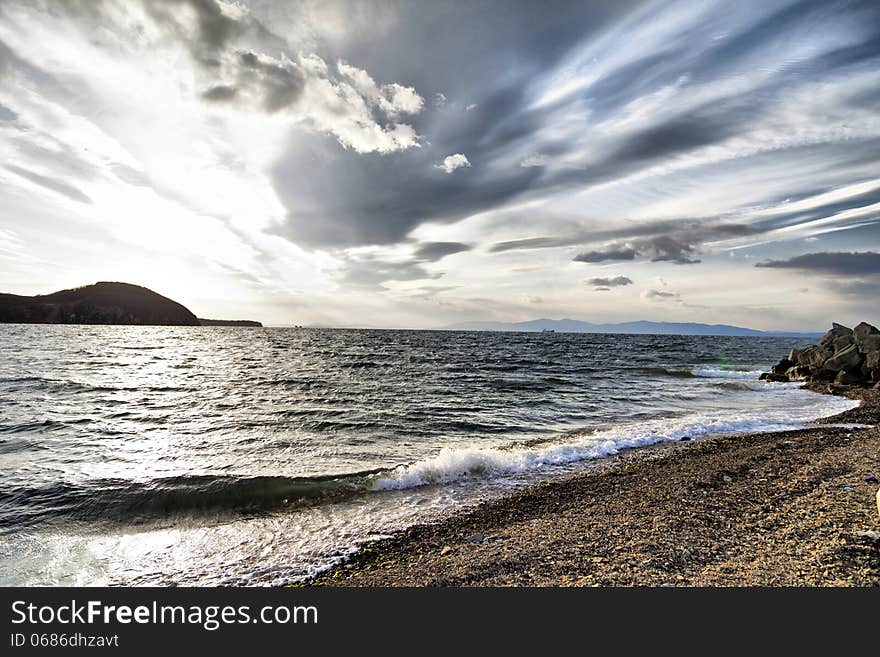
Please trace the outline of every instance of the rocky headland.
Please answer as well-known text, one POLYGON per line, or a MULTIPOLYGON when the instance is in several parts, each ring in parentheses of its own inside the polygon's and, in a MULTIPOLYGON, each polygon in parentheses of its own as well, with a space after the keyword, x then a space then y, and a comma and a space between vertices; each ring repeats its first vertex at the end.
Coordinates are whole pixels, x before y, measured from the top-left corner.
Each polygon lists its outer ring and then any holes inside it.
POLYGON ((0 323, 45 324, 128 325, 176 326, 263 326, 258 322, 247 320, 230 320, 200 319, 185 306, 144 287, 122 282, 99 282, 94 284, 43 295, 29 296, 10 294, 0 294, 0 323))

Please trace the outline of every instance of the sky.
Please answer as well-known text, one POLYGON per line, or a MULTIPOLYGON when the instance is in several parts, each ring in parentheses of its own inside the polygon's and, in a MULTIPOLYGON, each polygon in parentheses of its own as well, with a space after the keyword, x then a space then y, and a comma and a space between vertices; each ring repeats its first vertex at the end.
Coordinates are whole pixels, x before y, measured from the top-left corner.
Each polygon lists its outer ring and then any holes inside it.
POLYGON ((140 284, 179 301, 202 317, 257 319, 266 323, 428 328, 475 320, 519 321, 546 317, 608 322, 642 319, 736 324, 760 329, 823 330, 832 322, 880 321, 876 300, 880 291, 880 2, 702 1, 353 2, 249 0, 4 0, 0 5, 0 291, 31 295, 107 280, 140 284))

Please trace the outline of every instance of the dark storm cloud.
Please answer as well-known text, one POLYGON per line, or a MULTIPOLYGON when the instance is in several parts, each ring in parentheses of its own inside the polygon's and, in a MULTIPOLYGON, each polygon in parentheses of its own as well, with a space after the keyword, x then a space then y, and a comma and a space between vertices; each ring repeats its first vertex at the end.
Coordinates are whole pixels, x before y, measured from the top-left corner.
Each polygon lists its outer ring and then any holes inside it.
POLYGON ((531 245, 512 243, 496 244, 491 250, 502 251, 518 248, 542 248, 552 246, 564 246, 646 235, 635 239, 613 243, 598 249, 581 252, 572 259, 577 262, 596 263, 611 261, 627 261, 642 257, 655 262, 671 262, 675 264, 696 264, 701 261, 694 257, 704 243, 715 240, 758 234, 755 229, 746 225, 730 223, 713 223, 709 219, 650 222, 634 226, 624 226, 617 230, 605 230, 586 232, 551 243, 549 238, 536 238, 531 245), (651 234, 659 231, 668 231, 672 234, 651 234), (549 240, 545 242, 536 241, 540 239, 549 240))
POLYGON ((755 267, 785 269, 793 269, 835 276, 849 276, 872 275, 880 274, 880 253, 867 251, 865 252, 827 252, 809 253, 797 256, 784 260, 773 260, 757 263, 755 267))
POLYGON ((300 134, 296 151, 278 165, 272 173, 276 191, 289 210, 286 221, 274 228, 273 232, 307 246, 338 248, 371 244, 382 245, 402 242, 415 227, 428 220, 460 218, 512 198, 541 176, 538 170, 520 168, 511 175, 496 177, 468 152, 451 147, 444 155, 463 151, 473 165, 466 176, 451 176, 433 166, 439 158, 429 154, 428 148, 414 149, 388 155, 364 155, 348 150, 340 152, 337 144, 328 137, 300 134), (309 170, 309 177, 302 176, 303 170, 309 170))
POLYGON ((735 133, 737 129, 749 119, 747 107, 735 104, 721 109, 708 106, 702 110, 697 110, 686 117, 676 118, 666 123, 645 129, 621 143, 619 147, 610 154, 598 168, 607 176, 618 175, 641 163, 686 152, 693 149, 722 141, 735 133), (704 111, 707 115, 701 116, 704 111))
POLYGON ((588 285, 595 286, 597 290, 601 290, 606 291, 613 287, 618 287, 632 285, 633 281, 629 278, 624 276, 617 276, 615 277, 598 277, 590 278, 587 282, 588 285))
POLYGON ((595 263, 610 261, 626 261, 633 260, 638 256, 646 256, 653 262, 672 262, 676 264, 697 264, 701 260, 690 257, 696 248, 695 244, 681 241, 668 236, 659 236, 635 241, 626 244, 612 245, 602 250, 589 251, 578 254, 572 260, 576 262, 595 263))
POLYGON ((804 254, 783 260, 773 260, 757 263, 756 267, 793 270, 820 278, 823 286, 835 294, 847 297, 875 300, 880 294, 880 253, 871 251, 862 252, 818 252, 804 254))
MULTIPOLYGON (((460 7, 454 12, 456 29, 436 30, 453 19, 452 12, 433 5, 401 10, 397 29, 384 36, 387 48, 368 50, 368 44, 352 46, 351 59, 389 79, 399 79, 426 94, 442 92, 449 101, 442 107, 429 108, 413 125, 426 138, 423 148, 365 163, 355 154, 326 153, 317 139, 298 140, 299 152, 291 152, 273 173, 276 190, 289 210, 287 220, 274 231, 301 244, 329 248, 401 242, 412 229, 426 221, 453 221, 518 199, 611 181, 742 134, 797 85, 846 68, 869 65, 877 57, 876 32, 868 31, 860 46, 814 56, 798 55, 797 62, 770 75, 746 96, 735 89, 715 95, 712 101, 676 113, 673 99, 663 120, 647 118, 596 153, 589 166, 562 169, 549 166, 522 167, 513 153, 535 152, 551 165, 580 148, 569 135, 556 136, 546 128, 587 99, 596 120, 611 117, 628 104, 687 78, 687 84, 720 85, 759 65, 760 59, 773 56, 771 46, 790 32, 793 39, 841 16, 825 3, 807 2, 782 10, 769 8, 722 39, 707 38, 716 25, 696 26, 660 48, 612 71, 589 87, 589 97, 574 93, 546 106, 536 106, 535 85, 577 47, 590 41, 604 26, 634 14, 634 6, 612 3, 560 3, 539 12, 529 2, 501 10, 492 3, 460 7), (468 176, 441 179, 431 165, 451 153, 463 153, 473 165, 468 176), (324 161, 307 184, 296 173, 318 156, 324 161), (391 57, 397 52, 419 52, 414 58, 391 57), (698 49, 692 42, 695 34, 704 39, 698 49), (346 180, 344 192, 335 182, 346 180)), ((696 261, 692 254, 695 243, 669 233, 670 242, 642 246, 653 259, 684 264, 696 261)), ((864 26, 877 25, 878 7, 869 3, 848 4, 847 11, 864 16, 864 26)), ((557 238, 534 237, 520 242, 521 249, 558 246, 557 238)), ((519 248, 514 242, 494 246, 493 252, 519 248)), ((663 21, 664 13, 658 9, 649 20, 663 21)), ((639 43, 621 43, 620 49, 638 48, 639 43)))
MULTIPOLYGON (((875 72, 880 69, 880 4, 867 1, 842 4, 812 1, 689 8, 686 3, 488 1, 473 3, 388 3, 395 19, 381 29, 348 30, 348 15, 336 37, 314 36, 308 47, 330 67, 322 82, 340 83, 336 63, 343 59, 378 80, 413 87, 427 102, 410 122, 420 139, 398 151, 359 149, 305 119, 293 122, 289 142, 270 173, 272 185, 285 210, 270 231, 306 248, 337 250, 370 245, 412 245, 413 230, 428 222, 447 223, 524 200, 551 200, 554 194, 586 190, 636 174, 682 166, 685 173, 667 190, 624 181, 629 197, 649 203, 700 190, 703 172, 718 173, 733 159, 764 158, 772 175, 783 181, 790 165, 802 165, 805 149, 822 150, 823 166, 792 181, 792 199, 866 179, 863 170, 879 163, 880 141, 871 138, 878 98, 875 72), (800 105, 810 84, 814 90, 832 89, 812 124, 797 122, 810 113, 800 105), (453 153, 466 156, 472 167, 450 176, 434 166, 453 153), (572 93, 544 96, 563 87, 568 73, 589 78, 595 70, 597 78, 572 93), (840 133, 822 143, 809 142, 813 129, 840 133), (594 53, 592 47, 619 27, 611 46, 594 53), (805 144, 773 145, 804 133, 805 144), (691 166, 706 150, 726 152, 691 166), (641 40, 639 35, 656 30, 663 38, 641 40), (729 146, 731 139, 741 137, 746 145, 729 146), (769 154, 754 156, 751 150, 766 148, 769 154), (853 77, 858 84, 834 86, 853 77)), ((313 71, 298 55, 301 46, 273 33, 273 21, 213 0, 140 0, 166 40, 188 49, 198 92, 205 104, 229 104, 271 114, 298 104, 313 71)), ((767 233, 880 202, 880 189, 803 210, 759 215, 749 226, 725 206, 716 215, 693 220, 645 221, 632 212, 628 223, 600 204, 609 221, 578 220, 565 235, 543 216, 534 216, 533 236, 491 244, 488 252, 569 247, 582 263, 642 260, 694 265, 713 240, 767 233)), ((424 266, 472 247, 457 242, 415 243, 413 255, 400 261, 340 254, 347 267, 346 280, 374 283, 442 276, 424 266)), ((58 2, 58 11, 78 16, 96 45, 120 12, 107 10, 109 2, 58 2)), ((786 199, 766 198, 745 184, 737 188, 742 205, 763 209, 786 199)), ((345 114, 334 98, 321 110, 356 125, 361 117, 345 114)), ((26 77, 60 86, 70 83, 64 75, 51 80, 31 66, 26 77)), ((69 172, 62 184, 75 196, 77 175, 69 172)), ((0 43, 0 74, 13 61, 0 43)), ((19 162, 30 176, 50 168, 19 162)), ((138 181, 143 174, 122 170, 118 177, 138 181)), ((375 111, 379 130, 389 124, 375 111)))
MULTIPOLYGON (((544 126, 546 113, 529 108, 534 100, 527 83, 559 61, 560 57, 609 21, 637 3, 520 3, 463 4, 452 11, 441 3, 402 6, 397 30, 385 36, 383 48, 352 46, 346 57, 381 78, 398 80, 414 87, 425 96, 440 91, 458 103, 425 110, 412 124, 427 142, 422 148, 379 158, 342 151, 318 137, 298 136, 296 146, 273 172, 276 192, 289 209, 287 220, 274 231, 296 242, 316 247, 340 247, 401 242, 414 227, 428 220, 451 221, 503 204, 530 190, 541 189, 542 169, 520 167, 520 161, 503 163, 513 149, 527 146, 544 126), (447 176, 432 165, 452 153, 463 153, 473 165, 466 176, 447 176), (307 182, 299 174, 307 162, 321 161, 307 182), (437 25, 454 24, 456 29, 437 29, 437 25), (399 52, 419 53, 411 57, 398 57, 399 52), (464 104, 476 106, 465 112, 464 104), (337 183, 346 180, 344 190, 337 183)), ((542 143, 542 152, 565 153, 565 144, 542 143)))
POLYGON ((38 185, 63 195, 72 200, 84 203, 91 203, 91 199, 82 191, 62 180, 40 174, 12 164, 6 164, 6 169, 38 185))
MULTIPOLYGON (((880 61, 880 5, 868 1, 839 4, 815 1, 763 5, 740 12, 708 7, 686 20, 681 17, 682 5, 621 1, 536 3, 523 0, 449 5, 442 3, 400 3, 378 46, 372 30, 353 31, 338 41, 315 38, 316 52, 332 67, 342 59, 378 78, 414 87, 429 102, 410 123, 420 136, 419 146, 388 155, 366 154, 331 137, 298 132, 271 174, 275 190, 288 212, 270 231, 305 247, 331 249, 405 242, 413 229, 426 222, 450 222, 524 198, 540 197, 613 181, 743 135, 801 85, 874 69, 880 61), (604 64, 602 56, 588 62, 578 60, 580 49, 599 42, 605 33, 626 25, 612 52, 628 55, 582 90, 543 104, 536 102, 544 91, 560 85, 553 77, 569 67, 579 73, 604 64), (620 117, 631 105, 669 88, 705 88, 707 101, 678 108, 675 94, 660 113, 643 118, 598 140, 590 139, 589 126, 620 117), (472 164, 466 175, 447 176, 433 165, 459 152, 472 164), (673 28, 665 38, 643 46, 637 35, 642 28, 661 30, 672 20, 673 28), (588 159, 567 167, 555 166, 586 150, 591 151, 588 159), (744 93, 734 81, 748 80, 754 71, 755 86, 744 93), (577 116, 586 130, 557 130, 558 126, 571 124, 577 116), (818 47, 805 51, 799 45, 814 37, 818 47), (531 153, 539 166, 521 166, 531 153)), ((297 57, 299 45, 272 31, 271 13, 232 12, 211 0, 141 0, 154 22, 188 49, 206 77, 200 96, 208 103, 234 103, 271 113, 294 105, 301 96, 306 66, 297 57)), ((648 259, 682 264, 696 263, 701 242, 668 229, 631 242, 637 235, 605 238, 648 259)), ((591 258, 609 249, 596 238, 535 237, 496 244, 489 251, 578 245, 591 258)), ((876 93, 862 86, 831 100, 833 106, 874 109, 876 93)), ((105 3, 65 2, 63 10, 83 17, 93 27, 102 25, 105 3)), ((810 220, 818 211, 768 219, 756 232, 810 220)), ((834 151, 855 158, 865 139, 859 137, 834 151)), ((868 163, 877 162, 877 148, 861 150, 868 163)), ((776 160, 784 167, 786 154, 776 160)))
POLYGON ((623 261, 634 260, 638 253, 635 249, 623 247, 612 247, 603 251, 592 251, 581 253, 575 256, 574 261, 578 262, 593 263, 597 263, 609 261, 623 261))
POLYGON ((420 245, 414 253, 414 258, 418 260, 430 262, 436 262, 447 256, 470 250, 472 246, 459 242, 428 242, 420 245))
POLYGON ((659 236, 642 243, 640 247, 643 251, 646 250, 652 254, 651 260, 654 262, 661 262, 665 261, 672 262, 676 264, 696 264, 701 261, 690 256, 696 248, 694 244, 678 240, 668 236, 659 236))

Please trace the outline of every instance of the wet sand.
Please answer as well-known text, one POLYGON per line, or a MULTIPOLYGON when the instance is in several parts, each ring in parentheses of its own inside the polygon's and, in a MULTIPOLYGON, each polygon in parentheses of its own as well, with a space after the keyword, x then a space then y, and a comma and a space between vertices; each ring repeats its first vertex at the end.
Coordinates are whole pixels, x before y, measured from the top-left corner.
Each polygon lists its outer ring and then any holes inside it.
MULTIPOLYGON (((366 586, 880 586, 880 519, 875 498, 880 477, 880 427, 863 429, 819 426, 791 432, 732 436, 629 451, 606 460, 586 473, 526 488, 431 524, 413 527, 392 538, 364 549, 349 561, 311 581, 310 585, 366 586)), ((835 393, 863 400, 860 407, 816 424, 849 423, 880 424, 880 390, 836 389, 835 393)))

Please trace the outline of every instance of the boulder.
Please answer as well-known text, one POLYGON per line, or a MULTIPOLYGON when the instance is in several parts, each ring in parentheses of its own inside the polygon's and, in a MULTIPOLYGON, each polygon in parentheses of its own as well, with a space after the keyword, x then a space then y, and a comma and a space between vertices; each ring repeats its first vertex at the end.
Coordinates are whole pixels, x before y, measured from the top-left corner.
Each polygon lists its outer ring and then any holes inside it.
POLYGON ((765 372, 760 375, 759 380, 764 380, 774 382, 788 382, 789 378, 783 374, 772 373, 765 372))
POLYGON ((853 329, 853 333, 856 339, 869 335, 880 335, 880 330, 866 322, 862 322, 853 329))
POLYGON ((880 382, 880 329, 862 321, 853 330, 836 322, 821 339, 819 345, 813 345, 803 349, 791 349, 786 357, 760 376, 760 380, 775 382, 802 380, 817 383, 830 384, 828 388, 861 385, 869 386, 880 382))
POLYGON ((880 334, 868 334, 870 335, 857 336, 854 341, 861 353, 867 353, 880 350, 880 334))
POLYGON ((775 374, 785 374, 787 370, 791 368, 795 363, 787 358, 783 358, 779 363, 775 365, 771 368, 771 372, 775 374))
POLYGON ((838 372, 830 369, 819 368, 811 371, 810 381, 817 382, 828 382, 833 381, 836 377, 838 372))
POLYGON ((826 369, 830 369, 838 371, 852 371, 856 370, 861 366, 862 360, 862 356, 857 349, 856 345, 852 344, 844 349, 835 353, 832 357, 825 361, 824 366, 826 369))
POLYGON ((831 349, 827 349, 813 345, 799 352, 796 361, 799 365, 803 365, 815 367, 821 367, 825 360, 834 353, 831 349))
POLYGON ((784 374, 790 378, 788 379, 805 379, 809 377, 811 373, 811 369, 809 366, 801 365, 797 365, 788 369, 784 374))
POLYGON ((843 335, 832 340, 832 345, 834 352, 841 351, 850 345, 855 344, 855 338, 851 335, 843 335))
POLYGON ((821 338, 820 343, 823 346, 831 346, 834 340, 843 336, 852 335, 853 331, 847 327, 833 322, 831 329, 821 338))
POLYGON ((859 376, 846 371, 842 371, 837 374, 834 380, 835 384, 846 385, 854 385, 858 384, 862 382, 862 378, 859 376))

